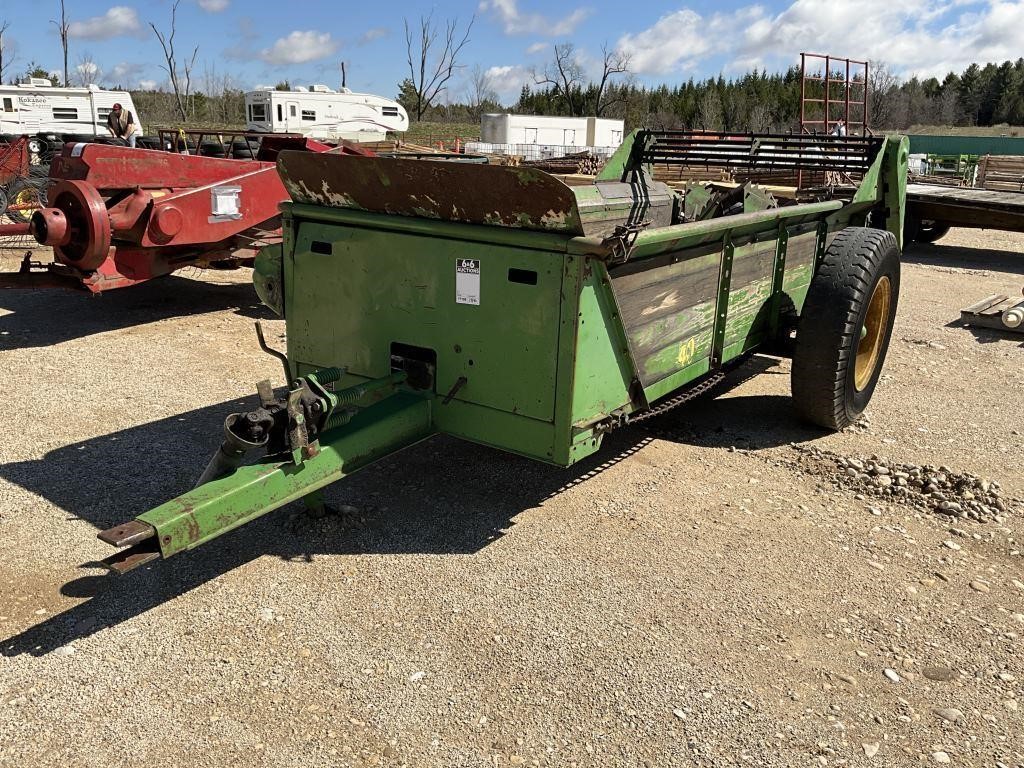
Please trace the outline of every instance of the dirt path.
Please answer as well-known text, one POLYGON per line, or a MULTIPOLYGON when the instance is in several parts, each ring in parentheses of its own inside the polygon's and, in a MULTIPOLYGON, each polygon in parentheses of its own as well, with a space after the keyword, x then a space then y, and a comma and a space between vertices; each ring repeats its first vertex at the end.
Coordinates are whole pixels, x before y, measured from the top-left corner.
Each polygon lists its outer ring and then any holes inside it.
POLYGON ((990 293, 1019 291, 1024 281, 1024 236, 956 230, 938 244, 909 252, 890 360, 866 422, 839 435, 820 435, 793 422, 788 399, 788 363, 757 359, 745 369, 754 375, 727 394, 614 434, 595 461, 563 471, 449 439, 433 439, 331 488, 327 500, 343 513, 318 520, 290 506, 188 555, 118 581, 82 564, 108 553, 94 533, 155 505, 190 485, 217 441, 220 420, 259 378, 279 376, 277 363, 257 350, 251 322, 260 317, 278 340, 284 326, 259 308, 244 272, 167 280, 95 299, 68 293, 0 292, 0 390, 8 410, 0 456, 0 761, 2 766, 446 766, 609 766, 1024 765, 1024 715, 1018 707, 1024 673, 1024 573, 1021 514, 1000 513, 983 524, 933 513, 848 475, 844 458, 944 467, 1001 483, 1002 498, 1024 497, 1024 338, 970 332, 956 323, 961 308, 990 293))

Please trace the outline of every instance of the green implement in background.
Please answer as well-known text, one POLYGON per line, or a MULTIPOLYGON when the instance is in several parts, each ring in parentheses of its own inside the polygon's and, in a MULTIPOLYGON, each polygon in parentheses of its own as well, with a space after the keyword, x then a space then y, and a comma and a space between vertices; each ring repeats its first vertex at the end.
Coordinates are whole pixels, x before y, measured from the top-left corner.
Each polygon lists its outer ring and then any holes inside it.
POLYGON ((971 136, 949 135, 912 134, 908 136, 911 154, 925 154, 951 156, 960 155, 1024 155, 1024 137, 998 136, 971 136))

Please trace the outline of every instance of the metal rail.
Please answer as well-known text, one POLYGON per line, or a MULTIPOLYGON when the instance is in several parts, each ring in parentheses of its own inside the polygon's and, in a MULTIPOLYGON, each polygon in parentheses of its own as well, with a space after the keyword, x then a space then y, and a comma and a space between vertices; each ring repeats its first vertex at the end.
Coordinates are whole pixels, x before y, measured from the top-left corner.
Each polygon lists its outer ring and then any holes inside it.
POLYGON ((868 134, 869 62, 823 54, 801 53, 801 93, 800 126, 802 132, 813 132, 820 126, 822 133, 828 134, 833 127, 842 121, 851 133, 857 127, 862 134, 868 134), (808 105, 821 105, 821 119, 811 119, 808 114, 808 105), (817 62, 823 66, 822 75, 808 74, 808 65, 817 62), (821 99, 808 95, 808 83, 814 84, 815 95, 820 91, 821 99), (840 106, 842 117, 833 118, 834 106, 840 106), (833 98, 835 86, 839 88, 839 98, 833 98), (860 99, 850 97, 859 92, 860 99), (833 72, 833 67, 838 67, 837 71, 833 72), (834 77, 837 73, 843 76, 834 77))
POLYGON ((653 164, 727 168, 758 173, 808 170, 860 174, 871 166, 882 146, 882 139, 873 137, 830 136, 801 134, 724 134, 680 131, 647 131, 648 139, 640 160, 653 164))

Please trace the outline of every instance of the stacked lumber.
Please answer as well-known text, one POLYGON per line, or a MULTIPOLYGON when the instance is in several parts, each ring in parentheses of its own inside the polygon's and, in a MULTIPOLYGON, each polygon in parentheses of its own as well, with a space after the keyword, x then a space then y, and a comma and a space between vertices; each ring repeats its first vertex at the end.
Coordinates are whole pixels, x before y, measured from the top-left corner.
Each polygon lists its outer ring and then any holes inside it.
POLYGON ((523 161, 521 165, 540 169, 547 173, 563 175, 595 175, 599 170, 603 163, 601 159, 587 152, 568 154, 562 157, 523 161))
POLYGON ((985 189, 995 191, 1005 191, 1024 192, 1024 156, 999 156, 985 155, 979 161, 977 182, 976 186, 985 189))

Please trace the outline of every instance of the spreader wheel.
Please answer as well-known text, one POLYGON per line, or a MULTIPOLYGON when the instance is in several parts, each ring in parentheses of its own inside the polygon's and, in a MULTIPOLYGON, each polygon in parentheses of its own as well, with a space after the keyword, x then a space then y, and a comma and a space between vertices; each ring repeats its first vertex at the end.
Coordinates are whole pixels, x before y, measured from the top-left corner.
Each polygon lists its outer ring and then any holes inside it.
POLYGON ((73 180, 62 180, 55 185, 50 192, 49 208, 35 212, 32 223, 37 232, 42 232, 44 225, 51 228, 54 223, 46 221, 46 213, 56 210, 63 218, 67 232, 63 237, 53 238, 60 243, 54 245, 54 253, 60 261, 84 271, 96 270, 108 256, 112 239, 109 215, 104 200, 92 186, 85 182, 73 180))
POLYGON ((852 227, 839 232, 828 247, 823 261, 812 280, 798 324, 791 379, 792 393, 796 410, 802 418, 828 429, 841 430, 857 419, 867 406, 879 378, 892 332, 899 293, 900 268, 899 249, 895 237, 887 231, 852 227))

